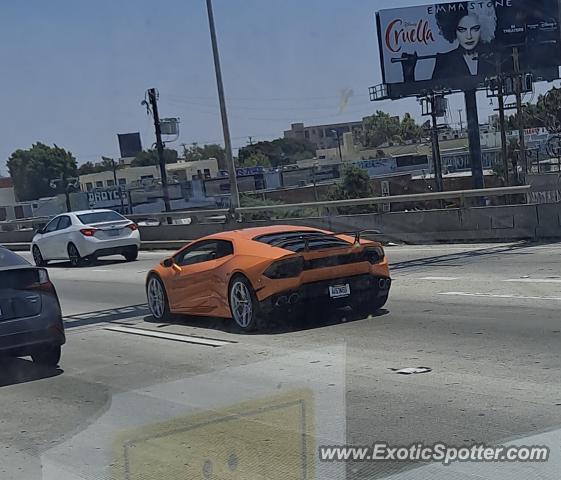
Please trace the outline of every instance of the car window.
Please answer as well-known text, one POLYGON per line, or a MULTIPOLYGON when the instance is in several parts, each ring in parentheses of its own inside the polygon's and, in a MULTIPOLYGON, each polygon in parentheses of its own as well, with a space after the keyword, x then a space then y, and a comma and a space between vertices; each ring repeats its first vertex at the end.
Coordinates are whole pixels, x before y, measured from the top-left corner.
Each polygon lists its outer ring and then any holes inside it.
POLYGON ((66 216, 63 216, 59 217, 59 221, 57 226, 57 230, 62 230, 67 228, 71 226, 71 221, 69 217, 65 215, 66 216))
POLYGON ((207 240, 209 241, 200 242, 187 248, 178 254, 175 258, 176 263, 181 266, 185 266, 207 261, 224 257, 233 253, 233 247, 231 242, 222 240, 207 240))
POLYGON ((107 222, 114 221, 126 220, 125 218, 116 212, 112 211, 103 211, 101 212, 96 212, 78 215, 77 216, 81 223, 87 225, 97 223, 107 222))
POLYGON ((44 229, 44 233, 49 233, 54 231, 57 230, 60 217, 55 217, 51 222, 50 221, 44 229))
POLYGON ((24 258, 3 247, 0 247, 0 268, 4 267, 8 267, 21 265, 25 266, 30 264, 24 258))

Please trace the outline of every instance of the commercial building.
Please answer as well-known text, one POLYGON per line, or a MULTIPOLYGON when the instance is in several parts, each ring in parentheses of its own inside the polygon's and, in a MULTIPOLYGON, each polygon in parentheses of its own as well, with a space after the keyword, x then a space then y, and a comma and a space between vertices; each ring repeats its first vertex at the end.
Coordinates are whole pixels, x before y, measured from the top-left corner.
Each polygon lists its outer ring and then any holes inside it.
POLYGON ((9 177, 0 177, 0 205, 8 205, 12 204, 16 202, 15 194, 12 179, 9 177))
MULTIPOLYGON (((214 158, 191 162, 180 161, 176 163, 166 165, 166 169, 170 183, 175 182, 182 182, 195 179, 199 179, 212 178, 218 176, 218 161, 214 158)), ((149 184, 160 180, 160 171, 159 166, 151 165, 152 166, 132 167, 121 168, 116 171, 117 181, 119 185, 125 185, 134 187, 149 184)), ((81 175, 79 179, 81 190, 89 192, 95 189, 111 188, 115 186, 115 180, 113 171, 105 171, 103 172, 81 175)))
POLYGON ((307 140, 316 146, 317 149, 336 148, 341 141, 342 143, 342 138, 345 133, 352 133, 357 140, 361 135, 363 131, 363 121, 350 122, 310 126, 306 126, 302 123, 295 123, 291 124, 291 129, 284 132, 284 138, 293 138, 307 140))

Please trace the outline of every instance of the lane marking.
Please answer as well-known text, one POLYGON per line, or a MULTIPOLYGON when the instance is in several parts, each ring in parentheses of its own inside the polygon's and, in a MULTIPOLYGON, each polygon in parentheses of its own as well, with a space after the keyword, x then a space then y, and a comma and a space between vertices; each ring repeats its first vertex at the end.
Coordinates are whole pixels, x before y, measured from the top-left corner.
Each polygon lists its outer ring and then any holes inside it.
POLYGON ((218 347, 231 344, 235 344, 236 342, 204 338, 184 335, 160 332, 138 328, 122 327, 106 327, 105 330, 113 331, 117 332, 150 337, 195 344, 204 345, 214 347, 218 347))
POLYGON ((420 278, 420 280, 424 280, 441 281, 452 281, 457 280, 460 278, 458 277, 454 277, 436 276, 427 276, 429 277, 424 277, 420 278))
POLYGON ((561 297, 537 296, 528 296, 508 294, 499 294, 479 293, 457 292, 441 292, 437 295, 456 296, 479 297, 499 298, 508 299, 517 299, 540 300, 550 300, 561 301, 561 297))
POLYGON ((508 279, 503 281, 506 282, 528 283, 545 283, 545 284, 549 283, 554 284, 561 283, 561 278, 549 279, 546 278, 544 279, 536 278, 538 279, 526 278, 519 278, 517 279, 508 279))

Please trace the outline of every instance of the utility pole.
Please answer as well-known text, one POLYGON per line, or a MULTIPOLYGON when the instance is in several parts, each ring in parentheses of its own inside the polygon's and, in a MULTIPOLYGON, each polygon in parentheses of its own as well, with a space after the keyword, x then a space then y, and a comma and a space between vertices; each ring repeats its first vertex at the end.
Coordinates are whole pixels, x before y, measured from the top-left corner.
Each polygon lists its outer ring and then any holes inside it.
POLYGON ((463 130, 462 112, 463 111, 462 109, 458 109, 459 116, 460 132, 464 131, 463 130))
POLYGON ((340 136, 339 130, 335 129, 334 129, 330 131, 336 134, 338 148, 339 158, 341 163, 343 162, 342 153, 341 147, 340 136))
MULTIPOLYGON (((161 136, 161 128, 157 102, 157 93, 155 88, 150 88, 148 91, 149 102, 151 106, 154 121, 156 140, 156 145, 160 170, 165 209, 166 212, 171 211, 167 178, 167 174, 164 153, 164 147, 161 136)), ((167 220, 170 225, 172 222, 170 216, 167 220)))
POLYGON ((498 100, 499 120, 499 124, 501 139, 501 152, 502 156, 505 182, 506 186, 510 186, 509 174, 509 170, 507 154, 507 143, 505 127, 504 100, 503 79, 504 78, 500 77, 498 87, 498 100))
POLYGON ((252 136, 250 136, 248 137, 249 145, 251 146, 253 145, 252 136))
POLYGON ((225 155, 228 168, 231 199, 231 209, 239 208, 240 204, 236 173, 233 157, 225 97, 221 71, 218 47, 212 5, 211 0, 206 0, 210 32, 213 54, 215 70, 222 122, 225 150, 225 155))
POLYGON ((430 98, 431 106, 431 110, 432 126, 431 130, 432 146, 432 155, 434 168, 436 188, 438 192, 443 192, 443 181, 441 160, 441 156, 438 137, 438 130, 436 104, 436 98, 433 93, 430 98))
POLYGON ((528 170, 527 165, 524 131, 524 126, 522 120, 522 76, 520 72, 519 59, 519 52, 517 47, 513 47, 513 59, 515 78, 516 105, 518 117, 519 148, 520 154, 520 160, 522 168, 522 175, 525 182, 525 177, 528 170))

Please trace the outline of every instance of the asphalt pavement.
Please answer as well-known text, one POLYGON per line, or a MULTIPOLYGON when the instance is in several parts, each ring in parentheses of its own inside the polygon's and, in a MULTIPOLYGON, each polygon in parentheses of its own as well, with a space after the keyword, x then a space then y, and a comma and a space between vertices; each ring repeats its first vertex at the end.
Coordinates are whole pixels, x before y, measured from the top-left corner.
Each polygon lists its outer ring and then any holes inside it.
POLYGON ((167 324, 155 323, 145 305, 144 280, 149 267, 166 256, 166 252, 142 252, 137 262, 127 263, 116 257, 98 261, 97 265, 75 269, 64 263, 49 265, 49 272, 61 299, 68 334, 60 369, 38 369, 27 358, 5 362, 0 373, 0 396, 3 406, 0 418, 0 479, 95 479, 210 478, 271 479, 280 478, 356 479, 479 478, 559 478, 561 429, 561 244, 521 243, 509 244, 405 246, 387 247, 394 282, 387 306, 377 314, 364 319, 349 310, 339 310, 319 319, 312 311, 304 319, 284 321, 261 333, 241 334, 226 320, 181 317, 167 324), (455 464, 447 467, 411 461, 322 463, 316 458, 319 445, 371 445, 375 441, 396 445, 443 442, 455 445, 492 444, 544 444, 551 447, 550 461, 537 464, 455 464), (427 373, 400 376, 394 369, 423 366, 432 370, 427 373))

